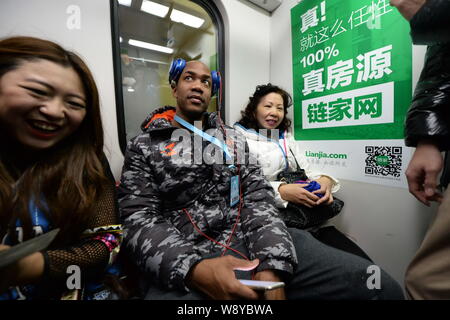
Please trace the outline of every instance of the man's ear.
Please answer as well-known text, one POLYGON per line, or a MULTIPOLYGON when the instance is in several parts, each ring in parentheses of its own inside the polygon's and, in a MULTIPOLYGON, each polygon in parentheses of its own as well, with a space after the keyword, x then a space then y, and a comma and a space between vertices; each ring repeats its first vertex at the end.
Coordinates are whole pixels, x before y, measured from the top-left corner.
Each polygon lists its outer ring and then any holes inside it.
POLYGON ((173 97, 177 98, 177 83, 173 80, 172 80, 170 85, 172 90, 172 93, 173 97))

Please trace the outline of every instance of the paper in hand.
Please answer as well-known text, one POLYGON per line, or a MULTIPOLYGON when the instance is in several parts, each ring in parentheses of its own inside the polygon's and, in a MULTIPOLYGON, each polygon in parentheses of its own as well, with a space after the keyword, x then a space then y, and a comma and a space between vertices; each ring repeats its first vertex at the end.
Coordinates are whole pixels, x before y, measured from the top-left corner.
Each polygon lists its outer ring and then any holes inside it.
POLYGON ((54 239, 58 233, 60 229, 54 229, 54 230, 28 240, 21 243, 13 246, 8 249, 0 251, 0 269, 9 265, 30 254, 46 249, 54 239))

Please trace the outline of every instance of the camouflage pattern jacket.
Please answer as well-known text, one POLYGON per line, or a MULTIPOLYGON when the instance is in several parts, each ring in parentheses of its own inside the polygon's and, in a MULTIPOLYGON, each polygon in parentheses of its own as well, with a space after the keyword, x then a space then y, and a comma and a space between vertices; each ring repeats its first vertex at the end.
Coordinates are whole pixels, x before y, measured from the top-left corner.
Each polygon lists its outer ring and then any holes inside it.
MULTIPOLYGON (((230 178, 236 174, 236 170, 218 161, 208 164, 204 161, 190 161, 183 163, 176 161, 174 147, 181 141, 172 134, 178 129, 170 124, 175 114, 175 107, 163 107, 152 113, 142 124, 143 133, 132 139, 128 143, 119 191, 119 204, 124 230, 124 246, 147 279, 163 288, 170 289, 188 290, 183 281, 193 265, 205 258, 220 255, 225 249, 207 238, 206 236, 222 244, 227 244, 239 214, 239 218, 230 243, 231 248, 242 243, 248 250, 250 259, 258 258, 260 262, 257 271, 271 269, 283 271, 290 275, 298 262, 291 238, 274 205, 274 193, 270 184, 264 179, 259 166, 250 164, 247 145, 243 136, 233 138, 233 143, 242 147, 246 157, 239 169, 242 192, 242 208, 239 213, 238 206, 230 207, 230 178)), ((193 142, 191 148, 182 150, 190 160, 195 147, 205 150, 214 145, 186 129, 181 129, 193 142)), ((206 113, 204 130, 212 135, 224 132, 218 125, 218 116, 214 113, 206 113)), ((232 128, 226 127, 227 132, 231 131, 237 134, 232 128)), ((217 148, 221 159, 223 154, 221 149, 217 148)))

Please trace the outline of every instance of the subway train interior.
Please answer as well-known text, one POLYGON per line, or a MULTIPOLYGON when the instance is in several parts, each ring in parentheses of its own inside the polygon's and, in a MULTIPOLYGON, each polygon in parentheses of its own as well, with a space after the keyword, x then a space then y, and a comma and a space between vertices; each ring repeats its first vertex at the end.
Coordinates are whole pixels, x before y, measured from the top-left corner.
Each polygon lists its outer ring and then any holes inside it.
POLYGON ((341 212, 327 223, 335 226, 367 253, 373 261, 392 276, 404 288, 405 271, 416 253, 437 210, 436 202, 429 207, 422 204, 409 193, 405 171, 415 149, 405 146, 403 129, 405 117, 424 62, 426 46, 412 44, 408 24, 387 0, 85 0, 0 0, 0 39, 15 36, 31 36, 51 40, 76 53, 84 60, 92 72, 99 90, 101 114, 104 129, 105 145, 104 149, 115 179, 119 183, 128 141, 141 133, 141 124, 149 114, 161 106, 177 105, 167 78, 172 61, 178 59, 202 61, 211 70, 219 71, 222 79, 220 93, 211 99, 208 111, 219 111, 226 125, 233 126, 239 119, 257 85, 270 83, 279 86, 292 95, 294 104, 287 111, 296 145, 309 165, 338 179, 341 187, 334 195, 346 203, 341 212))

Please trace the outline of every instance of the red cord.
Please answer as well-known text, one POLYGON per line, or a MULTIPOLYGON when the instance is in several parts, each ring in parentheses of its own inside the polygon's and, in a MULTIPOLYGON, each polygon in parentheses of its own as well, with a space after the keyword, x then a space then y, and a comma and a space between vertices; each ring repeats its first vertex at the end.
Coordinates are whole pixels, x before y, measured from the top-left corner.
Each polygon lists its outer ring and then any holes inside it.
MULTIPOLYGON (((231 233, 226 243, 227 244, 223 244, 210 237, 201 231, 195 223, 192 218, 187 209, 183 208, 183 212, 184 211, 188 217, 191 223, 197 232, 209 240, 220 246, 224 247, 224 251, 223 251, 221 256, 224 256, 227 250, 230 250, 236 253, 245 259, 245 260, 250 261, 250 259, 240 252, 234 249, 229 246, 231 242, 233 236, 236 230, 236 228, 240 220, 240 215, 242 207, 243 201, 242 190, 242 186, 240 182, 240 165, 237 165, 238 169, 237 174, 239 178, 240 194, 239 196, 240 198, 237 217, 235 222, 231 233)), ((222 78, 220 72, 217 72, 219 76, 220 81, 218 99, 216 100, 219 120, 220 126, 224 134, 225 143, 227 143, 226 134, 223 121, 222 122, 220 107, 222 104, 222 78)), ((252 279, 254 279, 255 274, 253 269, 252 272, 252 279)))
MULTIPOLYGON (((210 237, 201 231, 195 223, 192 218, 187 209, 183 208, 184 213, 185 212, 189 219, 191 223, 197 232, 209 240, 220 246, 224 247, 225 249, 221 256, 223 256, 227 250, 231 250, 239 255, 245 259, 245 260, 250 261, 250 259, 240 252, 239 251, 232 248, 228 245, 230 243, 231 239, 236 227, 239 220, 241 206, 240 202, 239 207, 238 216, 234 225, 233 230, 228 240, 228 244, 226 245, 223 244, 210 237)), ((251 279, 254 280, 255 278, 255 269, 251 270, 251 279)), ((241 196, 240 200, 242 200, 242 193, 241 196)))
MULTIPOLYGON (((226 144, 228 145, 228 142, 226 138, 226 134, 223 121, 222 122, 221 114, 221 110, 220 106, 222 105, 222 81, 221 81, 220 82, 219 89, 218 98, 216 99, 217 105, 217 107, 220 126, 224 135, 224 139, 226 144)), ((217 72, 219 76, 219 79, 221 80, 221 75, 220 72, 217 72)))
POLYGON ((219 76, 220 81, 219 90, 219 95, 218 97, 219 107, 222 103, 222 78, 220 72, 217 72, 219 76))
POLYGON ((183 210, 187 215, 190 221, 196 230, 196 231, 209 240, 217 244, 238 254, 248 261, 250 261, 246 256, 237 250, 234 249, 217 241, 214 239, 213 239, 201 231, 197 226, 188 212, 184 207, 183 210))

